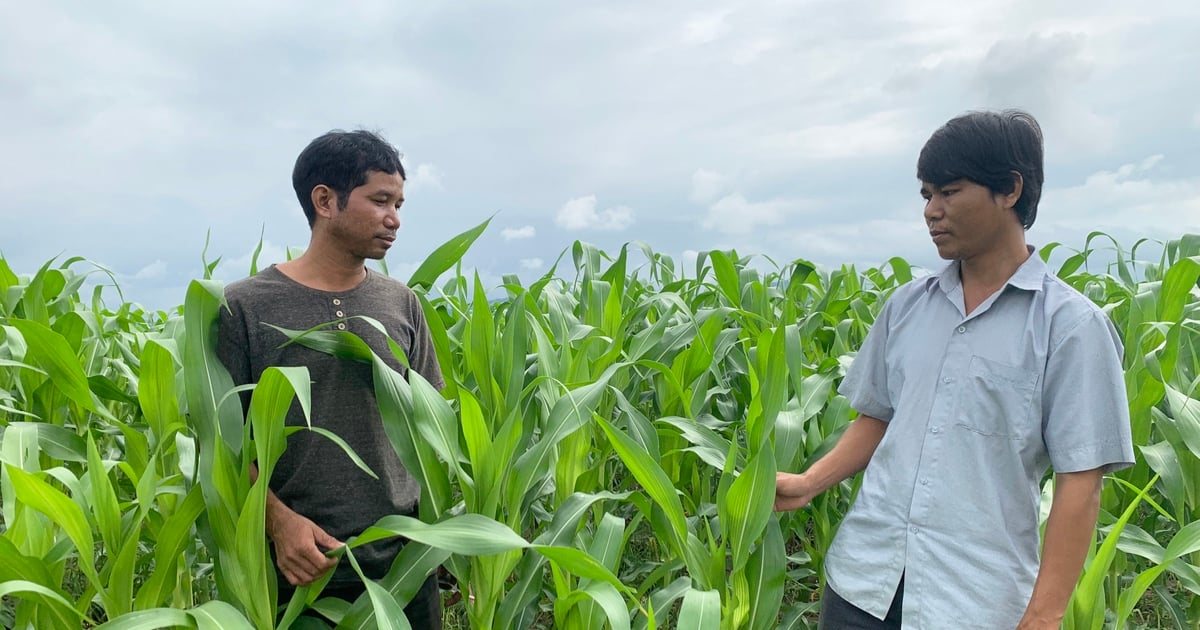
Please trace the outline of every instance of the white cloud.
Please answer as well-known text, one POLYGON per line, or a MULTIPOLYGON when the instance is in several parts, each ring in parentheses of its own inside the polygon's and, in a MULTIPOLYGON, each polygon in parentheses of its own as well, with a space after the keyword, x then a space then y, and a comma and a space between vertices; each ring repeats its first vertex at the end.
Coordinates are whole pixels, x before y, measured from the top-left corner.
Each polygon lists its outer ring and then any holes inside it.
POLYGON ((779 42, 772 38, 764 38, 751 41, 740 46, 734 53, 732 59, 733 63, 740 66, 749 64, 754 62, 763 54, 779 48, 779 42))
POLYGON ((733 193, 722 198, 711 205, 702 223, 703 228, 727 234, 748 234, 761 226, 777 226, 783 224, 790 214, 801 208, 802 204, 794 201, 778 199, 762 202, 754 202, 747 200, 741 193, 733 193))
POLYGON ((536 230, 534 226, 530 225, 526 225, 519 228, 505 228, 501 231, 501 235, 504 240, 507 241, 532 238, 536 236, 536 230))
MULTIPOLYGON (((399 260, 387 261, 388 275, 402 281, 407 281, 420 266, 420 262, 412 262, 399 260)), ((444 282, 447 276, 443 276, 440 280, 444 282)))
MULTIPOLYGON (((254 258, 254 247, 242 255, 235 258, 223 257, 214 273, 214 278, 226 283, 245 277, 249 274, 251 263, 254 258)), ((262 248, 257 259, 257 269, 261 271, 272 264, 283 262, 287 260, 287 248, 273 243, 264 239, 262 243, 262 248)))
POLYGON ((898 155, 910 151, 921 134, 910 126, 910 122, 900 111, 886 110, 838 123, 814 125, 787 132, 768 134, 762 138, 760 147, 765 153, 795 159, 814 161, 834 159, 858 159, 898 155))
POLYGON ((166 274, 168 265, 165 261, 159 259, 154 262, 139 269, 133 276, 135 280, 154 280, 163 278, 166 274))
POLYGON ((1059 32, 998 40, 979 63, 975 80, 987 106, 994 107, 1018 106, 1035 113, 1044 127, 1049 125, 1057 128, 1060 139, 1076 150, 1108 150, 1115 142, 1118 129, 1115 121, 1097 112, 1088 99, 1073 96, 1085 88, 1098 65, 1092 56, 1093 39, 1084 34, 1059 32))
POLYGON ((695 45, 707 44, 717 39, 729 29, 726 21, 729 11, 720 11, 695 16, 687 21, 684 26, 683 43, 695 45))
MULTIPOLYGON (((616 10, 604 3, 548 4, 534 11, 488 4, 466 10, 454 3, 428 3, 416 8, 374 0, 331 14, 277 0, 240 7, 226 0, 215 3, 125 3, 119 10, 34 2, 12 4, 12 22, 47 26, 12 30, 0 43, 0 143, 9 150, 0 159, 0 216, 9 218, 0 245, 12 266, 31 271, 60 250, 121 268, 129 297, 199 272, 199 249, 211 229, 210 257, 226 254, 217 273, 232 279, 245 275, 259 225, 276 243, 307 244, 308 232, 287 184, 297 151, 330 128, 376 128, 405 149, 416 211, 405 215, 404 242, 434 245, 495 209, 543 208, 552 218, 566 200, 592 193, 606 201, 576 202, 556 225, 523 218, 492 225, 520 231, 526 221, 540 228, 530 240, 487 238, 473 244, 464 265, 487 259, 498 276, 571 236, 593 235, 611 250, 617 237, 636 235, 664 252, 703 248, 722 241, 781 259, 819 247, 831 265, 862 256, 904 254, 898 235, 823 225, 837 222, 890 231, 888 206, 906 200, 916 231, 914 251, 935 255, 920 227, 911 174, 917 151, 933 129, 963 109, 1024 105, 1044 123, 1051 185, 1031 240, 1050 231, 1065 244, 1080 246, 1088 230, 1120 225, 1138 237, 1174 237, 1200 220, 1200 155, 1192 149, 1200 129, 1198 82, 1179 79, 1194 74, 1200 3, 988 0, 964 10, 951 0, 849 3, 643 3, 616 10), (317 27, 364 30, 372 47, 291 37, 317 27), (58 187, 64 171, 93 204, 39 198, 37 192, 58 187), (108 218, 117 214, 139 225, 145 245, 130 253, 125 236, 108 218), (157 259, 167 264, 164 279, 133 281, 134 272, 157 259), (308 93, 296 76, 344 86, 344 90, 308 93), (623 232, 566 232, 632 223, 633 212, 616 205, 637 209, 637 224, 623 232), (848 253, 838 239, 872 243, 865 254, 848 253), (802 228, 814 233, 814 245, 789 236, 802 228), (1167 156, 1139 171, 1146 155, 1167 156), (199 28, 214 37, 188 37, 199 28)), ((391 272, 406 278, 400 251, 391 251, 391 272)))
POLYGON ((520 260, 519 263, 522 269, 533 270, 541 269, 544 265, 543 259, 534 257, 536 258, 525 258, 520 260))
POLYGON ((593 194, 585 197, 574 198, 568 201, 561 207, 556 216, 555 221, 559 226, 569 230, 595 229, 609 231, 618 231, 623 230, 634 223, 634 212, 626 206, 618 206, 605 209, 598 213, 596 209, 596 198, 593 194))
POLYGON ((709 203, 718 197, 726 188, 726 178, 718 173, 701 168, 696 170, 691 177, 691 191, 690 198, 697 203, 709 203))
POLYGON ((788 232, 783 236, 791 245, 790 257, 819 261, 836 261, 850 263, 876 265, 893 256, 900 256, 915 264, 926 264, 936 268, 941 264, 937 260, 927 232, 919 220, 881 219, 864 219, 849 223, 809 226, 788 232), (863 243, 872 243, 872 247, 864 248, 863 243))
POLYGON ((1100 230, 1120 235, 1125 239, 1133 237, 1176 238, 1180 233, 1200 231, 1200 177, 1169 178, 1159 174, 1160 166, 1167 166, 1168 159, 1156 153, 1137 162, 1124 164, 1112 170, 1098 171, 1088 176, 1083 183, 1072 187, 1047 190, 1039 207, 1039 216, 1035 228, 1053 239, 1069 243, 1081 243, 1085 234, 1092 230, 1100 230))
POLYGON ((440 171, 435 165, 426 163, 418 164, 414 172, 407 173, 409 176, 406 182, 406 191, 411 191, 425 189, 443 190, 442 176, 440 171))
POLYGON ((680 260, 680 271, 682 274, 689 275, 694 273, 695 265, 699 255, 699 251, 689 249, 682 252, 680 260))

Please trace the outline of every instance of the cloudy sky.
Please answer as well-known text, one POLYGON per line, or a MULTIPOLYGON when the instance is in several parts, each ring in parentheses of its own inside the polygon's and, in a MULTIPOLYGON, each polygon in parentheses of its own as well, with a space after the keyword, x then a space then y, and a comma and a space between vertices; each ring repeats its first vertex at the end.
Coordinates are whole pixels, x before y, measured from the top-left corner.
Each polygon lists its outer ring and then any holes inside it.
POLYGON ((224 257, 218 275, 227 282, 247 273, 250 253, 264 232, 266 262, 282 260, 287 247, 307 244, 307 226, 290 186, 291 164, 310 139, 334 127, 378 129, 402 150, 409 173, 400 239, 387 258, 393 275, 403 278, 440 242, 495 214, 466 261, 494 283, 502 273, 540 274, 577 239, 611 250, 635 239, 684 261, 698 250, 732 247, 783 261, 801 257, 829 265, 879 262, 898 254, 926 267, 939 264, 922 225, 914 158, 934 128, 964 110, 985 107, 1025 107, 1043 122, 1047 147, 1047 188, 1030 242, 1082 246, 1088 232, 1104 229, 1126 244, 1200 231, 1200 4, 1192 1, 893 0, 580 2, 223 2, 0 2, 0 252, 19 273, 30 273, 51 257, 83 256, 118 273, 127 297, 158 309, 180 303, 187 281, 199 275, 206 232, 210 234, 209 258, 224 257))

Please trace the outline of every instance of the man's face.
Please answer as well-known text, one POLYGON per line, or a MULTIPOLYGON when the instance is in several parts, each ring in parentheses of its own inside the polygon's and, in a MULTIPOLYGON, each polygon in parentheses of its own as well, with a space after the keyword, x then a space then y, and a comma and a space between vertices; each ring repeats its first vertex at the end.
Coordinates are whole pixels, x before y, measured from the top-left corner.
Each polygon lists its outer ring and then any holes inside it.
POLYGON ((1018 196, 995 194, 986 187, 963 178, 940 186, 922 182, 921 195, 926 201, 924 212, 925 221, 940 257, 949 260, 962 260, 990 252, 1000 247, 1005 237, 1015 225, 1019 228, 1020 224, 1012 208, 1018 196))
POLYGON ((352 190, 345 206, 332 217, 329 224, 330 235, 347 252, 361 259, 382 259, 395 240, 400 223, 398 212, 404 200, 403 190, 404 180, 399 173, 385 173, 371 170, 366 183, 352 190))

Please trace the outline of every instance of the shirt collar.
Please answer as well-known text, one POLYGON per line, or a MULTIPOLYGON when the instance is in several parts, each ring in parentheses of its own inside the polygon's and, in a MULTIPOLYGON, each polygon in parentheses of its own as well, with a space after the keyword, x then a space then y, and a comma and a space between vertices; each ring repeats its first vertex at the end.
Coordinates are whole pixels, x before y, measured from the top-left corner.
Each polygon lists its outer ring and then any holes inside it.
MULTIPOLYGON (((1043 287, 1043 281, 1049 272, 1047 266, 1033 246, 1026 246, 1031 255, 1018 268, 1005 284, 1016 288, 1029 291, 1040 291, 1043 287)), ((938 285, 944 293, 949 294, 961 286, 960 261, 956 260, 951 262, 936 276, 938 285)))

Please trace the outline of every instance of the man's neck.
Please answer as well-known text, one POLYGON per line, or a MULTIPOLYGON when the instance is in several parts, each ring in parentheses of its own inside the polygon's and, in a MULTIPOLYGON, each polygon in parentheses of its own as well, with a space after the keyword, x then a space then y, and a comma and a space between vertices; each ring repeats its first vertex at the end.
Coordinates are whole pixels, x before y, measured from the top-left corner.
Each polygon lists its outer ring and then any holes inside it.
POLYGON ((1028 258, 1030 253, 1024 241, 1023 231, 1019 238, 1009 239, 1003 247, 960 261, 960 274, 964 295, 966 313, 970 314, 991 295, 1003 288, 1008 281, 1028 258))
POLYGON ((293 280, 310 288, 332 292, 345 291, 355 288, 365 280, 367 272, 363 259, 341 252, 334 252, 311 241, 309 247, 299 258, 277 265, 277 269, 293 280))

